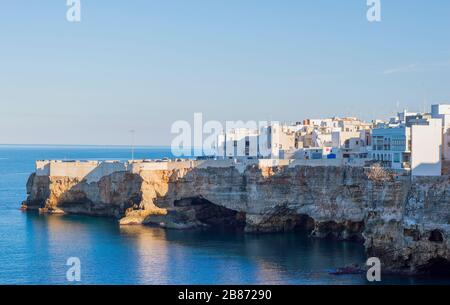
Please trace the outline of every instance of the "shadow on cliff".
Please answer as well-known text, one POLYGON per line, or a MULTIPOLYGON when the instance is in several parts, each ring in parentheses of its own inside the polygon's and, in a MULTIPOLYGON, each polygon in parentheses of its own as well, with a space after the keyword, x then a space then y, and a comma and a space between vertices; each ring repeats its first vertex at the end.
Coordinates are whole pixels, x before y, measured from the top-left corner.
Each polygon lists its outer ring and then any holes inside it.
MULTIPOLYGON (((173 200, 170 206, 164 206, 167 212, 167 215, 151 215, 146 217, 144 224, 161 227, 169 229, 211 229, 229 231, 243 231, 245 227, 245 223, 246 216, 245 212, 233 210, 212 202, 201 195, 194 195, 187 197, 182 197, 179 199, 173 200)), ((156 206, 161 207, 158 203, 156 199, 156 206)))
POLYGON ((436 257, 429 260, 427 264, 423 265, 418 268, 419 273, 430 276, 435 276, 439 277, 450 278, 450 261, 444 258, 440 257, 436 257))
POLYGON ((168 209, 168 214, 164 216, 149 216, 144 223, 170 228, 193 228, 197 227, 218 228, 234 228, 248 232, 276 232, 305 231, 316 237, 343 239, 362 242, 363 221, 353 221, 337 216, 340 208, 336 198, 340 196, 346 196, 356 201, 360 200, 363 192, 360 186, 348 182, 352 176, 358 176, 359 172, 352 173, 350 168, 337 168, 333 172, 328 168, 316 167, 312 170, 308 167, 295 168, 283 167, 275 167, 261 168, 257 166, 249 166, 242 174, 235 168, 216 168, 210 167, 206 169, 197 168, 189 171, 182 177, 171 178, 165 195, 158 198, 155 203, 158 207, 168 209), (336 184, 344 186, 344 194, 335 190, 322 190, 318 192, 314 182, 318 175, 325 187, 336 184), (329 215, 328 219, 319 221, 305 209, 305 205, 312 211, 319 209, 325 209, 329 215))
POLYGON ((27 189, 28 197, 25 203, 27 209, 50 213, 51 214, 63 214, 61 213, 95 216, 102 216, 119 218, 123 217, 128 209, 140 209, 139 205, 142 201, 141 186, 143 180, 140 176, 124 171, 119 171, 103 176, 104 170, 100 168, 93 171, 81 180, 75 178, 63 177, 54 177, 31 175, 27 184, 27 189))

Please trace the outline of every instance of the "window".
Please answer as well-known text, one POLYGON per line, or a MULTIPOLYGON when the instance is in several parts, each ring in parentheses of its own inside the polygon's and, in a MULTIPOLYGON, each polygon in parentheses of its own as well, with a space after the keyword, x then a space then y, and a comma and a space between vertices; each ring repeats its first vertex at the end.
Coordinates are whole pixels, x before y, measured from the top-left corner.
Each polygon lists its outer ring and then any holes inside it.
POLYGON ((398 153, 394 153, 394 157, 393 160, 395 163, 399 163, 400 161, 400 154, 398 153))

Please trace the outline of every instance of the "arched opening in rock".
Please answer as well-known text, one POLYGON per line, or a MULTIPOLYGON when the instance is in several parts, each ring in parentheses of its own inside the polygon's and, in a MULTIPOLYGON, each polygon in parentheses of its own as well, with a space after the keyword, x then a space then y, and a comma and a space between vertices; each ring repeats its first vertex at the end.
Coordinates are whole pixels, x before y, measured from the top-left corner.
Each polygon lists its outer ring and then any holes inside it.
POLYGON ((348 241, 364 243, 364 238, 362 234, 363 230, 364 232, 365 225, 364 221, 346 221, 344 225, 345 227, 344 234, 340 237, 348 241))
POLYGON ((315 223, 314 219, 304 214, 296 214, 291 211, 287 209, 278 209, 272 214, 267 216, 263 221, 253 228, 253 231, 262 232, 283 232, 298 231, 302 231, 310 233, 314 229, 315 223))
POLYGON ((438 258, 434 258, 428 261, 428 263, 420 268, 420 272, 431 276, 444 276, 446 277, 450 276, 450 261, 446 259, 439 257, 438 258))
POLYGON ((434 230, 430 232, 429 241, 438 243, 442 243, 444 239, 443 236, 442 232, 438 230, 434 230))
POLYGON ((241 230, 245 229, 246 219, 246 214, 243 212, 239 212, 216 204, 202 197, 198 196, 197 197, 185 198, 174 201, 174 206, 183 209, 186 215, 192 215, 192 221, 200 222, 210 228, 241 230))
POLYGON ((334 221, 329 221, 325 222, 322 222, 318 223, 315 229, 314 236, 322 238, 339 238, 344 230, 345 229, 343 224, 337 223, 334 221))
POLYGON ((314 219, 305 214, 297 214, 299 215, 294 215, 293 218, 289 219, 288 220, 286 225, 288 230, 301 231, 305 231, 310 232, 314 229, 315 223, 314 219))
POLYGON ((313 236, 321 238, 328 238, 358 242, 363 242, 364 240, 362 233, 364 229, 364 222, 359 222, 347 221, 339 223, 334 221, 323 222, 317 223, 314 231, 313 236))

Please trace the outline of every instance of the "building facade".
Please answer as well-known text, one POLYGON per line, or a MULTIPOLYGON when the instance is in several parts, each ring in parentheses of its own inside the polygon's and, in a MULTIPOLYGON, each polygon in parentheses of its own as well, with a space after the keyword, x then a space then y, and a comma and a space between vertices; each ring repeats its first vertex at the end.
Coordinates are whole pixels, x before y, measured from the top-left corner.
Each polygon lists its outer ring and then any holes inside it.
POLYGON ((409 169, 411 160, 411 144, 410 129, 405 126, 401 127, 387 128, 376 128, 372 130, 372 148, 371 153, 372 160, 376 161, 382 165, 382 166, 394 169, 409 169))

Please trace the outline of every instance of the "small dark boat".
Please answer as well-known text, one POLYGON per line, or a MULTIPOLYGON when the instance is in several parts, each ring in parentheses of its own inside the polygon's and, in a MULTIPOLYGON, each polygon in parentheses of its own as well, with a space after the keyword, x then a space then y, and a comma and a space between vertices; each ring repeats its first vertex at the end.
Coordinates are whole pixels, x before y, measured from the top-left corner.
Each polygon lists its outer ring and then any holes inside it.
POLYGON ((329 273, 333 275, 343 275, 360 274, 364 274, 362 273, 366 272, 357 265, 351 265, 353 266, 349 266, 338 268, 337 269, 330 272, 329 273))

